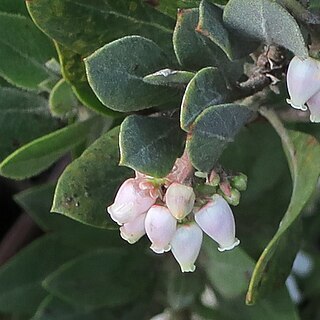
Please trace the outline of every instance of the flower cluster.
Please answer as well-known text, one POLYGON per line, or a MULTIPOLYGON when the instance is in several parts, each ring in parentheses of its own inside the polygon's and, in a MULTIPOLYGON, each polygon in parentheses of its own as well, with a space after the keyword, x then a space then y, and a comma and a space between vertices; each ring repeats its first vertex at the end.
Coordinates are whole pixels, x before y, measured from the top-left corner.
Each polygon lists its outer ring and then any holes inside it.
POLYGON ((292 107, 305 111, 309 108, 310 114, 310 122, 320 122, 320 61, 310 57, 304 60, 299 59, 298 57, 294 57, 290 62, 287 74, 287 85, 290 97, 287 101, 292 107))
POLYGON ((183 272, 193 272, 195 268, 195 262, 199 254, 203 238, 203 231, 218 243, 220 251, 229 250, 238 245, 239 241, 235 236, 235 223, 232 211, 227 201, 221 195, 216 194, 197 203, 196 196, 193 188, 180 182, 164 179, 160 182, 156 180, 138 173, 136 177, 126 180, 121 186, 112 205, 107 209, 112 219, 120 225, 120 236, 130 243, 135 243, 146 233, 151 242, 151 249, 158 254, 170 251, 178 262, 183 272))

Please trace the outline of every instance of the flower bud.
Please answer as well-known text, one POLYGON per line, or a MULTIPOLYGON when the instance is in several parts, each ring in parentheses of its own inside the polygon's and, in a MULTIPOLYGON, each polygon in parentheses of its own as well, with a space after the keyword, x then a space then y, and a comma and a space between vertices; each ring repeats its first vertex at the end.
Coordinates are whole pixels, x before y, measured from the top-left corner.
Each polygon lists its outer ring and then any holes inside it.
POLYGON ((169 187, 166 192, 166 196, 165 198, 166 204, 171 213, 175 218, 179 220, 185 218, 192 210, 194 205, 195 199, 195 194, 192 187, 190 187, 177 183, 172 183, 169 187))
POLYGON ((120 228, 120 236, 125 240, 132 244, 136 242, 146 233, 145 230, 145 223, 146 213, 140 215, 134 219, 126 223, 122 226, 120 228))
POLYGON ((213 200, 209 202, 203 207, 195 214, 195 219, 197 223, 205 233, 209 236, 219 244, 219 251, 231 250, 241 242, 235 237, 235 222, 233 214, 231 209, 227 202, 221 196, 216 194, 212 198, 213 200))
POLYGON ((307 103, 308 106, 310 111, 310 121, 312 122, 319 123, 320 121, 320 91, 319 91, 308 100, 307 103))
POLYGON ((147 213, 145 221, 145 229, 148 236, 152 244, 150 248, 156 253, 161 253, 169 251, 171 248, 170 243, 176 230, 177 224, 177 220, 173 217, 168 208, 158 205, 153 205, 147 213))
POLYGON ((234 176, 231 180, 231 185, 235 188, 240 191, 245 191, 247 188, 247 183, 248 179, 246 175, 242 173, 241 173, 236 176, 234 176))
POLYGON ((241 195, 239 191, 236 189, 231 189, 229 197, 228 195, 222 194, 223 198, 231 205, 236 206, 240 203, 240 199, 241 195))
POLYGON ((112 219, 120 225, 128 222, 134 219, 139 215, 148 211, 148 210, 156 201, 156 199, 150 195, 150 189, 140 189, 139 184, 143 181, 140 179, 135 179, 131 178, 126 180, 120 187, 117 193, 114 203, 110 206, 107 209, 112 219))
POLYGON ((182 272, 193 272, 196 268, 194 264, 199 254, 201 247, 203 236, 202 231, 196 223, 192 222, 187 224, 181 225, 179 226, 174 235, 171 242, 171 250, 175 258, 178 262, 181 268, 182 272))
POLYGON ((320 90, 320 62, 317 60, 310 57, 304 60, 299 59, 298 57, 294 57, 290 62, 287 74, 287 85, 290 97, 291 98, 286 101, 294 108, 303 110, 307 110, 305 103, 315 94, 320 90))

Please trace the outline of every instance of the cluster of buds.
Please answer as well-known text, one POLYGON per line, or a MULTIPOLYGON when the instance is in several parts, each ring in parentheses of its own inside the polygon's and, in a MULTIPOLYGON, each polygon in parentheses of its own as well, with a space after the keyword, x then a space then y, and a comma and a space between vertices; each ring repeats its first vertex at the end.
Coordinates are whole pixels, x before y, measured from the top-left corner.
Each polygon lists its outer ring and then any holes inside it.
POLYGON ((219 251, 230 250, 239 244, 239 240, 235 236, 235 221, 231 208, 223 196, 216 193, 197 199, 193 188, 180 182, 173 181, 167 178, 161 179, 156 179, 137 173, 137 177, 126 180, 121 186, 112 205, 106 208, 112 219, 120 225, 120 236, 131 244, 136 242, 146 234, 151 242, 151 249, 158 254, 170 251, 178 262, 183 272, 193 272, 195 268, 195 262, 199 254, 203 238, 203 232, 217 242, 219 251))
POLYGON ((320 122, 320 61, 310 57, 302 61, 299 57, 294 57, 290 62, 287 74, 287 85, 290 97, 287 101, 292 107, 305 111, 309 108, 310 114, 310 122, 320 122))

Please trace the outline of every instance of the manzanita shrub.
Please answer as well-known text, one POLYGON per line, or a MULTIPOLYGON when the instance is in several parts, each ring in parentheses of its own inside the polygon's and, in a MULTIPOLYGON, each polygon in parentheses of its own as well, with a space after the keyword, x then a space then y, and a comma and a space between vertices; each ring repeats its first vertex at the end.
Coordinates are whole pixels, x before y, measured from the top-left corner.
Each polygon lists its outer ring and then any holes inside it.
POLYGON ((57 319, 218 319, 269 319, 319 319, 319 235, 320 230, 318 178, 320 171, 320 1, 274 0, 28 0, 0 0, 0 172, 3 177, 20 180, 41 176, 28 182, 32 187, 15 196, 15 200, 43 230, 43 235, 23 249, 0 269, 0 312, 8 319, 52 320, 57 319))

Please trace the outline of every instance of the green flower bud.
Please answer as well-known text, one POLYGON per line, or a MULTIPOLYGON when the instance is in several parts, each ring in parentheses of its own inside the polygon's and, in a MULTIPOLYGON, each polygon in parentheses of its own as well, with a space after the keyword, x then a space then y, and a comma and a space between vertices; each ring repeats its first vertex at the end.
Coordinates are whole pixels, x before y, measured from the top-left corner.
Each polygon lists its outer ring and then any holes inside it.
POLYGON ((220 190, 218 192, 219 194, 223 196, 223 197, 230 205, 237 206, 239 204, 241 195, 239 191, 236 189, 231 189, 230 196, 229 196, 225 194, 220 190))
POLYGON ((240 174, 236 176, 231 179, 231 183, 232 187, 233 187, 240 191, 245 191, 247 188, 247 183, 248 179, 246 175, 242 173, 240 173, 240 174))

